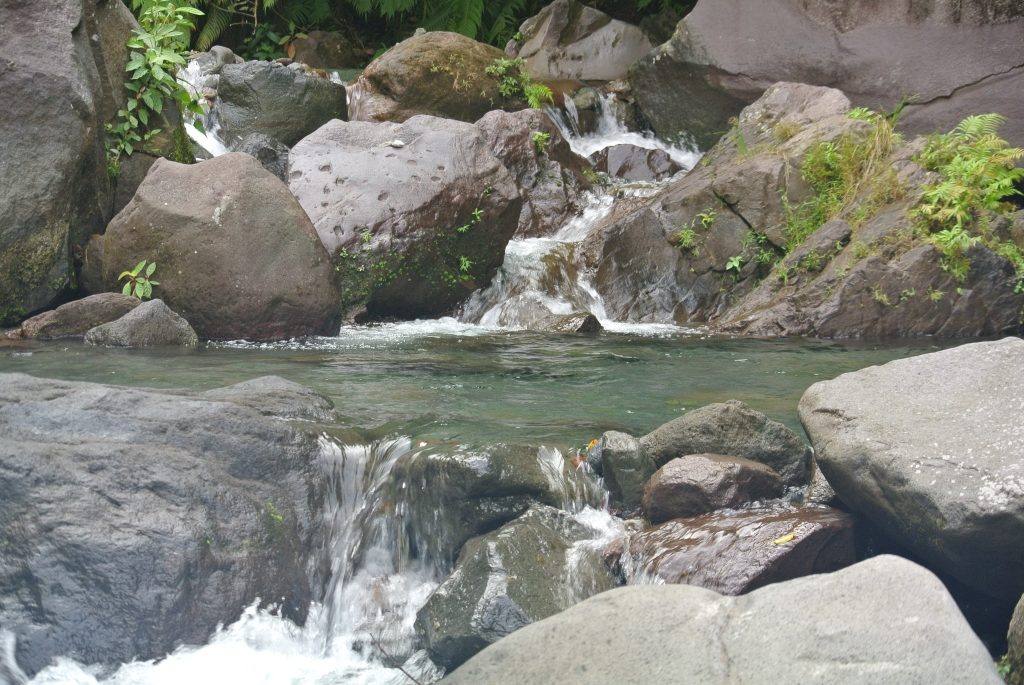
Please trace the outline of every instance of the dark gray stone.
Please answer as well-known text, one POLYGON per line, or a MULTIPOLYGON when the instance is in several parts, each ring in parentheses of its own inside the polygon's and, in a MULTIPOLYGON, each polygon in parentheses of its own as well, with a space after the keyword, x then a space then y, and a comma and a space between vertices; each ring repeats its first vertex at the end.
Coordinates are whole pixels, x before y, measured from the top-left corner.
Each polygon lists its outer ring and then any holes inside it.
POLYGON ((1020 419, 1021 388, 1024 383, 1024 341, 1016 337, 996 342, 972 344, 865 369, 812 385, 799 402, 800 418, 811 439, 820 468, 846 506, 865 517, 928 564, 989 596, 1017 601, 1024 589, 1024 479, 1021 447, 1024 443, 1024 424, 1020 419))
POLYGON ((161 299, 153 299, 139 305, 118 319, 91 329, 84 336, 85 343, 91 345, 117 347, 181 346, 193 347, 198 344, 198 336, 186 320, 174 312, 161 299))
POLYGON ((783 493, 784 487, 778 473, 763 464, 746 459, 713 454, 694 454, 670 460, 653 475, 644 488, 642 507, 647 519, 656 524, 676 518, 695 516, 718 509, 735 508, 754 501, 779 498, 783 493))
POLYGON ((988 685, 1001 684, 988 652, 972 631, 941 582, 925 569, 898 557, 880 556, 834 573, 775 584, 740 597, 724 597, 703 588, 675 585, 631 586, 600 594, 557 615, 524 628, 486 649, 446 678, 451 685, 496 685, 515 682, 538 685, 678 682, 679 677, 709 685, 759 685, 769 682, 809 683, 826 680, 835 685, 952 685, 966 682, 988 685))
POLYGON ((32 675, 60 655, 86 663, 114 664, 162 657, 182 644, 205 644, 218 624, 231 624, 252 602, 278 603, 285 616, 302 623, 314 594, 306 569, 322 540, 318 539, 323 495, 318 434, 234 403, 95 384, 46 380, 19 374, 0 375, 0 522, 4 543, 0 547, 0 623, 18 635, 17 660, 32 675))
POLYGON ((455 572, 437 588, 417 615, 416 628, 434 662, 449 670, 455 668, 482 649, 532 622, 548 617, 590 596, 614 587, 614 582, 595 550, 584 551, 582 555, 570 554, 575 544, 592 537, 591 532, 563 511, 541 506, 532 508, 520 517, 492 534, 472 540, 464 546, 455 572))
POLYGON ((144 259, 156 262, 157 294, 174 310, 182 315, 203 339, 250 339, 269 340, 308 335, 336 333, 340 317, 335 274, 327 254, 305 212, 281 181, 262 168, 255 158, 241 153, 229 153, 191 166, 158 159, 128 206, 109 223, 103 242, 103 275, 109 288, 117 287, 117 274, 144 259))
POLYGON ((267 135, 260 133, 255 133, 247 136, 232 147, 233 151, 245 153, 257 159, 265 169, 283 181, 287 183, 287 175, 289 148, 282 143, 267 135))
POLYGON ((290 153, 289 188, 301 204, 334 261, 341 282, 343 307, 349 318, 418 318, 448 313, 476 288, 486 286, 504 259, 505 246, 517 229, 522 202, 512 177, 475 126, 463 122, 418 115, 400 124, 332 121, 296 145, 290 153))
POLYGON ((221 68, 215 107, 221 127, 220 134, 229 147, 253 133, 263 133, 290 146, 332 119, 347 119, 346 88, 325 78, 301 69, 291 69, 276 62, 249 61, 241 64, 226 64, 221 68))
POLYGON ((639 440, 641 448, 651 461, 659 467, 680 456, 709 453, 732 455, 761 463, 774 469, 787 485, 803 485, 807 482, 811 450, 799 436, 782 424, 736 400, 709 405, 688 412, 683 416, 661 426, 639 440))
POLYGON ((621 144, 608 147, 590 156, 596 170, 607 173, 612 177, 632 181, 660 181, 670 177, 682 169, 664 150, 649 149, 627 144, 621 144))
POLYGON ((597 448, 593 450, 595 467, 603 476, 610 495, 610 502, 628 512, 637 510, 640 506, 644 487, 649 478, 655 473, 657 467, 648 454, 643 450, 639 440, 625 433, 614 431, 607 431, 601 437, 597 448))

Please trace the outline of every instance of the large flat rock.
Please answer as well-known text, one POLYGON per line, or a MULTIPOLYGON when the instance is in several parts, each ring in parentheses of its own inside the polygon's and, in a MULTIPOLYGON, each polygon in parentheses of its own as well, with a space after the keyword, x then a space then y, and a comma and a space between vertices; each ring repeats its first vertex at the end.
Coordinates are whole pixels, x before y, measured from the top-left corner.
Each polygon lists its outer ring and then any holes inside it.
POLYGON ((820 468, 841 499, 854 511, 863 514, 937 570, 944 571, 987 594, 1016 601, 1024 591, 1024 427, 1024 339, 1007 338, 998 342, 978 343, 869 368, 813 385, 800 400, 799 415, 812 441, 820 468))

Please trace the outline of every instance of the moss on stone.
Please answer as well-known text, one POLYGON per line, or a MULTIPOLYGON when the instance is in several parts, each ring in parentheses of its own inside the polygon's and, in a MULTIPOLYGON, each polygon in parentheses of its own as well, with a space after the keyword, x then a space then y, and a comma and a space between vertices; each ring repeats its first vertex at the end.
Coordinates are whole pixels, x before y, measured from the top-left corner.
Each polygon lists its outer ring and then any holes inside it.
POLYGON ((28 299, 32 291, 41 288, 49 289, 54 296, 71 282, 65 255, 69 229, 67 221, 54 221, 46 224, 25 239, 15 243, 0 253, 0 325, 11 325, 19 322, 35 305, 29 303, 28 299))

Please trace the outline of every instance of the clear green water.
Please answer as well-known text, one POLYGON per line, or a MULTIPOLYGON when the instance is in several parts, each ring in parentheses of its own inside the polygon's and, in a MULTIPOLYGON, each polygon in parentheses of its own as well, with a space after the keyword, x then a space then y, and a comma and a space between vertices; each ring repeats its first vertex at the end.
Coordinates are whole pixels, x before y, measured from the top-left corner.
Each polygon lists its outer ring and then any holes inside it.
POLYGON ((607 333, 592 337, 499 332, 449 321, 344 329, 340 337, 269 346, 208 346, 195 351, 101 349, 77 343, 39 343, 0 348, 0 372, 21 372, 47 377, 157 388, 209 389, 272 373, 311 387, 333 398, 344 426, 374 436, 396 433, 419 439, 474 443, 513 442, 572 447, 613 428, 640 435, 694 407, 736 398, 797 429, 796 405, 807 386, 852 370, 938 349, 943 343, 928 340, 886 344, 874 344, 783 339, 769 340, 709 338, 683 332, 607 333))

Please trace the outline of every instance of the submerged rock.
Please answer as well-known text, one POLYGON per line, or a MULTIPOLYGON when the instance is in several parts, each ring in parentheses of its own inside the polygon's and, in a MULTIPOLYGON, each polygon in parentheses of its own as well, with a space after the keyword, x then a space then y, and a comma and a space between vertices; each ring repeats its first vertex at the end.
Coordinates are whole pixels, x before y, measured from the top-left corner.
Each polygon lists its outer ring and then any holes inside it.
POLYGON ((1024 425, 1020 417, 1021 389, 1024 385, 1024 340, 1008 338, 998 342, 972 344, 865 369, 812 385, 800 399, 799 416, 811 439, 821 469, 843 502, 934 568, 990 596, 1016 601, 1024 591, 1024 451, 1024 425))
POLYGON ((347 118, 346 90, 343 85, 299 68, 287 67, 277 62, 248 61, 241 64, 226 64, 220 69, 215 108, 220 126, 219 134, 230 147, 254 133, 266 134, 289 147, 330 120, 347 118))
POLYGON ((319 472, 320 450, 316 430, 306 430, 232 402, 87 383, 44 380, 20 374, 0 374, 0 523, 5 535, 0 549, 0 623, 17 634, 17 662, 32 675, 60 655, 88 664, 114 664, 161 657, 183 644, 204 644, 219 624, 229 624, 258 599, 279 605, 284 616, 302 624, 314 592, 307 575, 324 497, 319 472))
POLYGON ((563 511, 541 506, 532 508, 523 515, 492 534, 471 540, 464 547, 455 571, 430 597, 416 617, 416 629, 434 661, 448 670, 455 668, 485 647, 535 621, 548 617, 590 596, 614 587, 615 583, 594 549, 586 547, 584 542, 593 536, 592 532, 563 511))
POLYGON ((51 340, 83 337, 87 331, 99 325, 116 320, 140 305, 141 301, 137 298, 111 292, 93 295, 67 303, 55 309, 43 313, 22 322, 19 332, 20 337, 42 340, 51 340))
POLYGON ((464 543, 472 537, 488 533, 521 515, 532 505, 567 507, 600 504, 600 491, 583 470, 576 470, 553 448, 499 444, 480 449, 461 448, 445 451, 429 448, 410 453, 397 462, 392 473, 392 497, 408 515, 405 523, 412 539, 424 541, 420 555, 429 559, 442 573, 450 571, 464 543))
POLYGON ((127 52, 125 45, 136 23, 120 0, 102 3, 91 0, 54 0, 45 3, 5 2, 0 9, 0 54, 4 55, 0 79, 0 147, 4 161, 0 165, 0 327, 16 324, 27 315, 48 306, 65 290, 74 286, 73 247, 84 244, 90 234, 100 231, 110 216, 111 191, 104 150, 103 124, 114 118, 120 105, 127 52))
POLYGON ((339 298, 330 259, 303 209, 281 181, 262 168, 256 158, 240 153, 230 153, 191 166, 159 159, 131 202, 108 226, 103 245, 103 278, 112 288, 117 282, 117 274, 144 259, 157 263, 157 295, 193 326, 203 339, 240 339, 270 340, 306 335, 336 333, 339 320, 339 298))
POLYGON ((499 91, 500 77, 488 74, 486 69, 507 56, 495 47, 475 41, 458 33, 433 31, 415 35, 397 44, 368 65, 361 75, 349 88, 351 120, 402 122, 420 113, 472 123, 491 110, 500 108, 521 109, 526 105, 520 98, 505 98, 499 91))
POLYGON ((638 104, 656 133, 667 139, 686 134, 695 136, 703 149, 713 144, 729 127, 728 120, 777 81, 796 81, 841 89, 856 104, 894 111, 909 94, 913 102, 902 111, 901 126, 914 134, 951 129, 965 116, 982 112, 1001 112, 1012 121, 1005 132, 1013 145, 1024 145, 1024 103, 1013 96, 1024 81, 1024 63, 1020 55, 1020 38, 1024 25, 1024 12, 1018 2, 949 3, 944 0, 887 3, 810 1, 768 0, 752 5, 741 0, 702 0, 678 25, 673 38, 636 64, 628 75, 638 104), (975 46, 986 46, 980 55, 975 46))
POLYGON ((487 284, 503 261, 505 247, 518 226, 522 201, 507 168, 492 154, 486 140, 472 124, 419 115, 401 124, 332 121, 296 145, 290 153, 289 187, 313 223, 322 242, 333 257, 342 292, 341 301, 349 318, 411 318, 437 316, 449 312, 475 289, 487 284))
POLYGON ((573 0, 556 0, 521 25, 522 44, 512 53, 525 60, 532 77, 540 79, 568 79, 606 81, 623 77, 631 65, 649 52, 654 46, 639 27, 617 20, 598 10, 573 0))
POLYGON ((161 299, 154 299, 139 305, 118 319, 90 329, 84 336, 85 344, 115 347, 181 346, 193 347, 198 344, 198 336, 186 320, 174 312, 161 299))
POLYGON ((212 400, 232 402, 253 409, 266 416, 324 422, 332 420, 335 416, 333 402, 324 395, 309 388, 277 376, 265 376, 204 392, 201 396, 212 400))
POLYGON ((656 524, 672 519, 700 515, 717 509, 734 508, 753 501, 778 498, 783 494, 784 486, 778 474, 768 466, 746 459, 715 454, 694 454, 670 460, 655 473, 644 487, 642 506, 646 518, 656 524))
POLYGON ((856 562, 853 519, 849 514, 822 507, 792 507, 780 505, 769 509, 753 509, 738 511, 721 511, 696 517, 676 519, 629 537, 625 554, 619 562, 629 582, 662 582, 695 585, 729 595, 742 594, 770 584, 818 573, 829 573, 856 562))
POLYGON ((726 597, 702 588, 675 585, 633 586, 602 593, 557 615, 524 628, 484 650, 445 679, 452 685, 495 685, 507 683, 603 685, 610 683, 658 683, 685 673, 707 685, 753 685, 771 682, 811 683, 825 679, 836 685, 896 683, 999 685, 1001 681, 983 644, 974 634, 940 581, 925 569, 898 557, 880 556, 834 573, 775 584, 740 597, 726 597))

